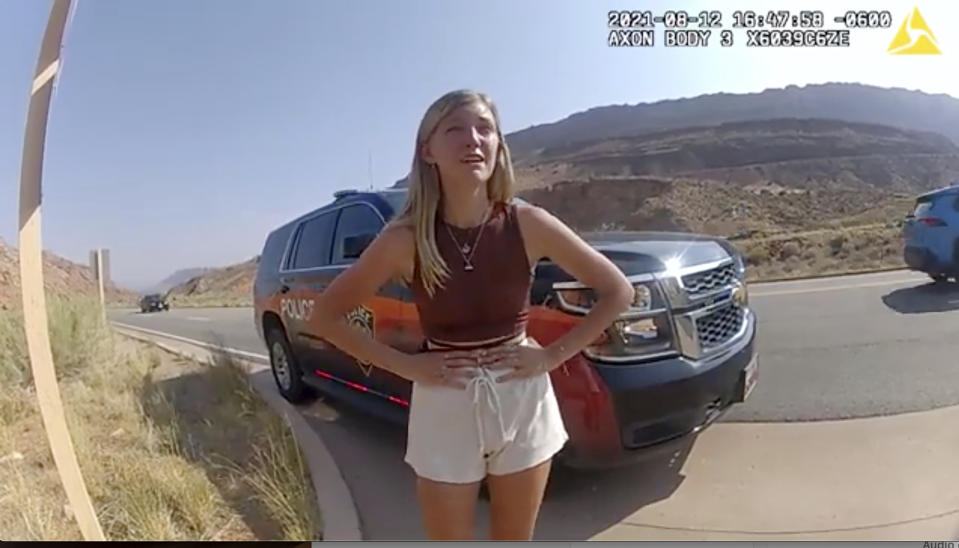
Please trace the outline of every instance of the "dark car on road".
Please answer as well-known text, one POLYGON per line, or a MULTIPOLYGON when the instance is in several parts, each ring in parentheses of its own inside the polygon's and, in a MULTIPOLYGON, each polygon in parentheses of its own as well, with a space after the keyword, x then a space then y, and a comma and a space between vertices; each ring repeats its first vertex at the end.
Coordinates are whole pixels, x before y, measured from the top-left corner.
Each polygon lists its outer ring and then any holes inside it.
POLYGON ((158 311, 169 310, 169 304, 164 295, 158 294, 149 294, 142 297, 139 304, 142 313, 146 313, 158 311))
POLYGON ((923 194, 917 197, 914 211, 907 217, 903 227, 903 234, 905 239, 904 260, 910 269, 926 273, 936 282, 945 282, 951 277, 959 281, 959 182, 953 185, 923 194))
MULTIPOLYGON (((676 447, 717 419, 727 408, 746 399, 757 382, 756 319, 747 299, 744 258, 723 239, 692 234, 624 232, 583 235, 589 243, 612 260, 634 284, 636 296, 630 311, 608 327, 603 336, 550 374, 570 439, 559 460, 573 467, 603 467, 630 462, 676 447)), ((404 423, 411 393, 411 382, 347 355, 318 337, 311 321, 316 296, 363 251, 406 200, 405 188, 366 192, 341 191, 333 202, 274 229, 266 238, 253 287, 256 330, 267 349, 278 390, 290 401, 303 401, 315 390, 356 403, 367 411, 404 423)), ((590 308, 594 293, 548 260, 536 265, 527 334, 547 345, 577 324, 590 308)), ((381 341, 406 352, 416 352, 423 340, 410 291, 403 285, 390 283, 348 315, 350 325, 381 341)))

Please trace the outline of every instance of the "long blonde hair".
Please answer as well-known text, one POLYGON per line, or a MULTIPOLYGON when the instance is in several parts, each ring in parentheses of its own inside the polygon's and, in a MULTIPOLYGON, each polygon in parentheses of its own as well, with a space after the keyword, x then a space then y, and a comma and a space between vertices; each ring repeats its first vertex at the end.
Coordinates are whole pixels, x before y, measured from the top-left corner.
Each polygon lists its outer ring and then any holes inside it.
POLYGON ((449 275, 449 270, 438 249, 435 232, 435 222, 442 198, 442 189, 437 168, 425 162, 422 151, 423 146, 440 122, 452 111, 462 106, 478 102, 486 106, 492 114, 499 142, 493 173, 487 183, 487 196, 493 203, 509 203, 513 197, 514 187, 514 176, 509 151, 501 131, 499 115, 494 103, 488 95, 470 90, 457 90, 445 94, 430 105, 420 123, 416 138, 413 162, 408 178, 408 196, 404 208, 391 224, 411 227, 414 231, 416 256, 421 280, 428 294, 432 297, 437 287, 443 287, 443 282, 449 275))

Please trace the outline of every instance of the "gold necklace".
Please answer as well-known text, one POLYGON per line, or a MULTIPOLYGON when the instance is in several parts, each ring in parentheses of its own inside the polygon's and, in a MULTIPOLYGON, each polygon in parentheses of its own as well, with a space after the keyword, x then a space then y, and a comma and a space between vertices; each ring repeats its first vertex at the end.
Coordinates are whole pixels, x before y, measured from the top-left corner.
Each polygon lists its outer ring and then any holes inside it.
POLYGON ((476 238, 471 247, 468 242, 464 244, 459 243, 448 223, 444 222, 448 233, 455 245, 464 262, 464 271, 470 271, 474 270, 472 259, 489 218, 491 207, 488 207, 485 213, 476 238))

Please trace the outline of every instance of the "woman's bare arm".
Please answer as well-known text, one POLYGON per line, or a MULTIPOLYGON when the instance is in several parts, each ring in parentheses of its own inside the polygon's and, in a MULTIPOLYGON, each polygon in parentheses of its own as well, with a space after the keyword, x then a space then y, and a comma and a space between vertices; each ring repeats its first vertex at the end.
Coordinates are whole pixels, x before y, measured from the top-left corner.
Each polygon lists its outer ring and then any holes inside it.
POLYGON ((347 325, 344 319, 345 315, 377 292, 379 288, 392 279, 408 276, 413 253, 413 236, 411 231, 403 227, 390 227, 380 233, 361 255, 356 262, 336 277, 318 298, 314 309, 317 316, 316 325, 320 331, 318 335, 341 350, 360 360, 370 362, 379 367, 397 374, 403 374, 408 365, 409 355, 360 333, 347 325))
POLYGON ((553 365, 559 365, 577 354, 599 336, 629 305, 633 298, 634 290, 623 273, 610 260, 586 243, 565 224, 542 208, 534 206, 523 205, 517 207, 519 221, 527 247, 534 258, 547 257, 580 282, 594 290, 598 300, 581 322, 546 348, 553 365))

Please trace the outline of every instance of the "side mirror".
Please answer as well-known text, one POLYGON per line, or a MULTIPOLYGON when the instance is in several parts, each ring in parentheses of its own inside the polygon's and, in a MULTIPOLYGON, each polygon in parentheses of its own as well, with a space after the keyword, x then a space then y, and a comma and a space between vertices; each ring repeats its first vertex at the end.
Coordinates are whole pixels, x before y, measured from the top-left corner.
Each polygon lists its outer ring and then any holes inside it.
POLYGON ((353 259, 358 258, 376 237, 376 233, 362 233, 356 235, 345 237, 343 245, 343 258, 353 259))

